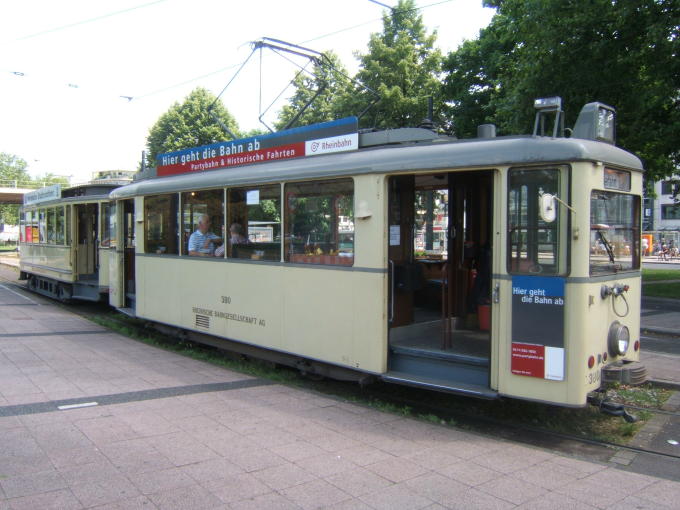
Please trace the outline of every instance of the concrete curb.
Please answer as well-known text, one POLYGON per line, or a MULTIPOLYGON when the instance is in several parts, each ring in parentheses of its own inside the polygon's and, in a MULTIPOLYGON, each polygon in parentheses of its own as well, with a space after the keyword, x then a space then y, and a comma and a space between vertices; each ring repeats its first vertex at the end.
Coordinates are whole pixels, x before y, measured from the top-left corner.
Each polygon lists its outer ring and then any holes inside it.
POLYGON ((654 333, 659 334, 673 336, 680 336, 680 331, 675 329, 656 327, 646 327, 644 326, 640 328, 640 332, 654 333))
POLYGON ((671 381, 656 379, 648 379, 644 382, 650 384, 654 386, 666 389, 680 391, 680 382, 675 381, 671 381))
POLYGON ((641 303, 643 307, 646 305, 669 305, 667 304, 676 305, 680 305, 680 299, 666 298, 662 297, 646 296, 642 296, 641 303))

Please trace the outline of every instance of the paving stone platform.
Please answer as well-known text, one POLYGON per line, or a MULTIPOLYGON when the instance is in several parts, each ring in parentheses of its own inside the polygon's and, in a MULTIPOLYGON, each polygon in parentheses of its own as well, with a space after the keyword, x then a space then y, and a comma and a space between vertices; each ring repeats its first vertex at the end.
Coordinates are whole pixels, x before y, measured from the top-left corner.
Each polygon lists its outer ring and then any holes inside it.
POLYGON ((252 377, 170 353, 112 333, 34 295, 0 283, 0 510, 35 509, 313 509, 552 509, 631 508, 668 509, 680 507, 680 483, 617 469, 616 465, 592 463, 524 445, 389 414, 252 377))

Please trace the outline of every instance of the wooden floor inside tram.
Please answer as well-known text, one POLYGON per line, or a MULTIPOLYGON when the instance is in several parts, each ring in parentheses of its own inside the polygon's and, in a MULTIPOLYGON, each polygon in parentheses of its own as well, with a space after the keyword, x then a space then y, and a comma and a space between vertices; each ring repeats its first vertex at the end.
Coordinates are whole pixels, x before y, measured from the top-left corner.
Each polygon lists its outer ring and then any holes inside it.
POLYGON ((390 335, 390 347, 394 353, 409 354, 424 357, 452 361, 461 361, 483 365, 488 365, 490 344, 489 339, 489 332, 485 331, 466 329, 452 329, 448 334, 448 346, 447 344, 442 320, 431 320, 393 328, 390 335))

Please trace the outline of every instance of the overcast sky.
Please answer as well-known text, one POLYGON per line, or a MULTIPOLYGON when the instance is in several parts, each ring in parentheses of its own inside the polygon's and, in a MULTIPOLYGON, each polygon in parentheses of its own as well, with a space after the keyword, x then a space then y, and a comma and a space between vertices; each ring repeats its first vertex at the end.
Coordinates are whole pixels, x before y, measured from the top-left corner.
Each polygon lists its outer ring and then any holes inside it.
MULTIPOLYGON (((109 169, 136 169, 150 126, 176 101, 180 101, 199 85, 219 94, 251 52, 250 42, 269 36, 320 51, 334 50, 351 73, 357 70, 353 52, 365 53, 370 33, 381 32, 383 7, 368 0, 250 0, 246 2, 223 0, 26 0, 0 2, 0 16, 4 27, 0 33, 0 152, 12 153, 26 160, 33 175, 49 172, 72 177, 72 183, 87 181, 93 171, 109 169)), ((234 114, 242 130, 258 127, 259 108, 268 106, 297 70, 293 64, 270 52, 264 52, 260 74, 260 56, 253 56, 222 97, 226 107, 234 114), (265 84, 260 98, 260 81, 265 84)), ((490 20, 495 11, 482 7, 482 0, 417 0, 428 31, 438 30, 438 45, 445 53, 455 48, 465 39, 473 39, 490 20)), ((382 4, 395 5, 397 0, 381 0, 382 4)), ((276 113, 272 108, 268 120, 276 113)))

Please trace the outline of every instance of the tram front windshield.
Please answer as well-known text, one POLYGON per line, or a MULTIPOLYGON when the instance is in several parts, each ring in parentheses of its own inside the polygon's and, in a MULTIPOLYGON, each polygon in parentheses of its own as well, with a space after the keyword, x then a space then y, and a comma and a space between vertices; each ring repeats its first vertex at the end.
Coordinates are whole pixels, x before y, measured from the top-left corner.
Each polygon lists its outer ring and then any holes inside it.
POLYGON ((640 269, 640 197, 632 195, 607 191, 594 190, 591 194, 591 206, 590 217, 591 221, 590 244, 590 274, 596 274, 616 273, 620 271, 640 269))

